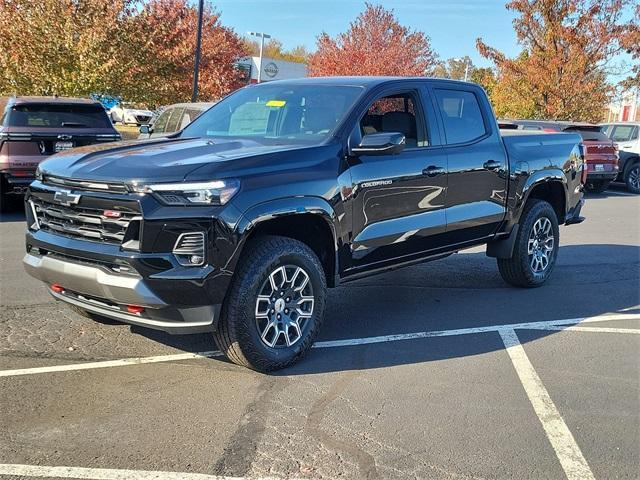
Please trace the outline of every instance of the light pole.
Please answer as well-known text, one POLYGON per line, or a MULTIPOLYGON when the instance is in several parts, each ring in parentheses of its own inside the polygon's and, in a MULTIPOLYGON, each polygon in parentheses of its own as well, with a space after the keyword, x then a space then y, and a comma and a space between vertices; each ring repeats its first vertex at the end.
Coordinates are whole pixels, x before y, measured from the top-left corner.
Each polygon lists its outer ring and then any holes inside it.
POLYGON ((272 38, 270 35, 260 32, 248 32, 249 35, 259 37, 260 39, 259 59, 258 72, 257 83, 261 83, 262 65, 263 54, 264 44, 264 40, 272 38))
POLYGON ((194 67, 194 71, 192 91, 192 95, 191 102, 197 102, 198 92, 199 70, 201 52, 202 31, 203 17, 203 6, 204 0, 199 0, 198 18, 197 29, 196 45, 194 67))
POLYGON ((452 60, 460 61, 464 62, 465 68, 464 79, 465 83, 468 79, 468 75, 471 62, 469 58, 465 56, 466 57, 461 57, 455 58, 452 60))

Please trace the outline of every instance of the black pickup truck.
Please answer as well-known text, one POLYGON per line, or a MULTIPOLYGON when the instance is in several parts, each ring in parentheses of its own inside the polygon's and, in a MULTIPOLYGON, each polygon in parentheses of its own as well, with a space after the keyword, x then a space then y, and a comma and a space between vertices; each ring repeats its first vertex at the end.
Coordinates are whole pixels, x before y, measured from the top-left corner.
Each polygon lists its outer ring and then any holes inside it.
POLYGON ((484 243, 506 282, 519 287, 537 287, 549 279, 559 250, 559 224, 580 223, 585 170, 580 137, 575 134, 501 134, 484 91, 475 84, 422 78, 337 78, 272 82, 243 88, 219 102, 182 131, 167 138, 78 148, 57 154, 41 165, 26 197, 27 228, 24 264, 30 274, 48 284, 52 295, 89 317, 96 315, 174 333, 212 331, 219 348, 234 362, 263 372, 291 365, 311 347, 323 320, 327 288, 379 272, 445 256, 484 243))

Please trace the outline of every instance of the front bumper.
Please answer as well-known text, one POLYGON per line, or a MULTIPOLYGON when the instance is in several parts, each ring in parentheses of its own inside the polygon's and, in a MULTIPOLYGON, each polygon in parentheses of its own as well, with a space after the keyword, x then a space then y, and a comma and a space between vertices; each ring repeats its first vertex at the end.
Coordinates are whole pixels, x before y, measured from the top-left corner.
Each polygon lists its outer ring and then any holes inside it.
POLYGON ((49 288, 50 293, 57 299, 84 309, 92 313, 128 323, 177 334, 204 332, 213 330, 219 317, 220 305, 185 306, 174 306, 167 303, 154 292, 141 276, 134 274, 122 274, 109 272, 106 266, 90 265, 80 260, 57 255, 53 253, 41 254, 39 249, 32 250, 24 256, 23 263, 26 271, 32 276, 50 285, 56 285, 56 289, 49 288), (132 313, 126 308, 131 305, 145 308, 142 312, 132 313))

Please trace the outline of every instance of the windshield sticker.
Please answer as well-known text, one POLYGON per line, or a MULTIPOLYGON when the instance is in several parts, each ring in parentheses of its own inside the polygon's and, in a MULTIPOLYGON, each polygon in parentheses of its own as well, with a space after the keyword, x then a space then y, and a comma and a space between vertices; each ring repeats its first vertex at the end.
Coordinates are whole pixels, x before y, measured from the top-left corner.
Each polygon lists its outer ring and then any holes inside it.
POLYGON ((266 104, 267 107, 275 107, 279 108, 285 106, 286 102, 285 100, 268 100, 266 104))

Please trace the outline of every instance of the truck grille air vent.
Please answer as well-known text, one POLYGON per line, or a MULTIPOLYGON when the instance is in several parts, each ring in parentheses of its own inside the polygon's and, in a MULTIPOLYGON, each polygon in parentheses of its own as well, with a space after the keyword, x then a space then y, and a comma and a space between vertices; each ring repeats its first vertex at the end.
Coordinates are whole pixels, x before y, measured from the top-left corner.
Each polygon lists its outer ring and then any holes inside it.
POLYGON ((141 214, 127 211, 118 211, 118 216, 114 218, 105 215, 103 210, 76 206, 65 206, 48 202, 40 198, 32 197, 29 201, 37 220, 37 227, 43 230, 67 236, 113 244, 121 244, 131 221, 141 214))
POLYGON ((181 234, 176 241, 173 252, 181 265, 190 266, 198 266, 204 264, 205 252, 205 234, 202 232, 192 232, 181 234))

